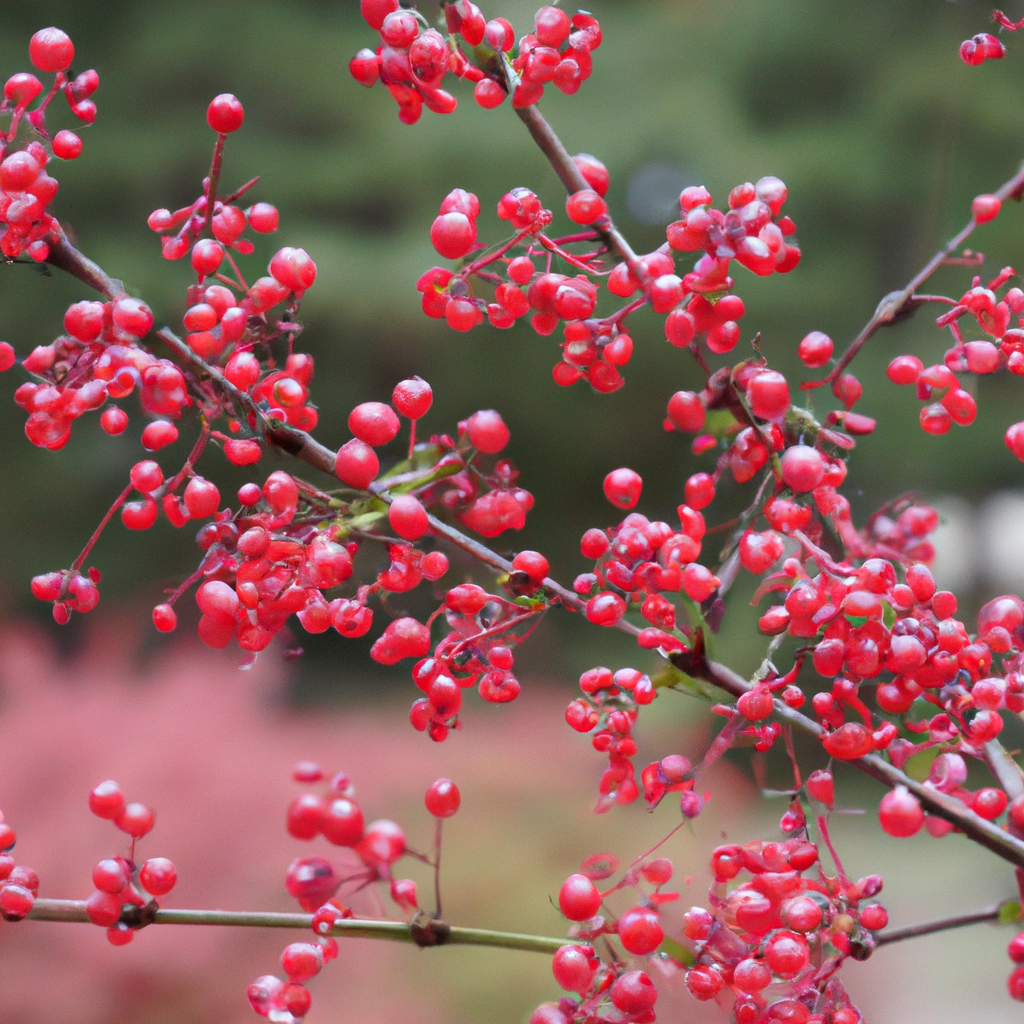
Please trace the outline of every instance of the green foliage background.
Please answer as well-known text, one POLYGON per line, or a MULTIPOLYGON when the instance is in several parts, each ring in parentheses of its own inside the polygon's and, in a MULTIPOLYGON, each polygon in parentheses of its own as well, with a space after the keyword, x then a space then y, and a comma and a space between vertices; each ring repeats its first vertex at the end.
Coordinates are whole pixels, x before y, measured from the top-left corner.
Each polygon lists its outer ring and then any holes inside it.
MULTIPOLYGON (((305 246, 319 265, 319 278, 304 304, 304 344, 318 360, 314 390, 325 444, 342 442, 348 410, 360 400, 385 400, 397 379, 418 372, 433 384, 436 400, 426 428, 445 432, 476 408, 499 408, 513 431, 509 452, 538 501, 526 530, 498 544, 541 548, 566 580, 582 569, 576 546, 583 529, 613 519, 599 489, 606 471, 627 463, 645 477, 644 512, 670 519, 687 475, 712 461, 689 454, 688 439, 660 427, 669 394, 701 383, 696 365, 664 341, 660 319, 643 312, 634 318, 636 352, 623 390, 608 397, 552 384, 557 338, 540 339, 524 325, 503 333, 485 326, 463 336, 421 316, 414 279, 436 260, 426 232, 441 198, 456 184, 481 196, 481 237, 502 237, 493 204, 512 185, 529 185, 560 215, 560 186, 509 108, 481 112, 463 87, 457 113, 402 127, 387 92, 357 87, 346 71, 350 55, 373 40, 355 4, 284 0, 112 4, 30 1, 0 11, 0 60, 7 73, 27 68, 26 39, 39 26, 56 22, 71 33, 78 51, 74 67, 100 70, 99 115, 79 160, 53 170, 62 183, 55 209, 82 249, 151 305, 159 321, 179 327, 189 275, 185 263, 165 264, 144 219, 153 208, 190 203, 207 166, 212 139, 203 114, 210 96, 229 89, 246 104, 246 125, 227 145, 226 186, 263 174, 255 196, 280 206, 283 227, 246 264, 255 273, 281 243, 305 246)), ((662 230, 631 218, 626 201, 631 176, 653 162, 709 187, 720 203, 733 184, 772 173, 786 180, 804 257, 794 274, 760 280, 739 269, 737 289, 747 303, 742 346, 758 330, 768 359, 800 379, 795 343, 811 328, 828 331, 841 351, 886 292, 900 285, 968 215, 970 198, 1010 177, 1024 151, 1024 130, 1016 105, 1024 78, 1019 39, 1009 38, 1010 58, 970 70, 956 58, 959 40, 987 26, 990 10, 980 2, 771 3, 765 0, 594 2, 606 36, 591 80, 571 99, 550 88, 542 108, 571 151, 593 151, 612 171, 611 209, 640 252, 661 244, 662 230)), ((1020 468, 1000 440, 1019 400, 1016 379, 981 380, 979 422, 940 439, 926 438, 916 426, 918 402, 883 379, 884 364, 898 350, 936 362, 947 345, 928 311, 877 338, 854 367, 867 387, 859 411, 880 417, 880 430, 857 445, 849 492, 858 516, 907 488, 975 494, 1020 480, 1020 468)), ((121 439, 106 439, 90 416, 59 454, 33 449, 22 435, 23 414, 10 401, 20 371, 0 377, 2 456, 0 583, 7 604, 45 616, 27 594, 29 576, 70 562, 139 455, 139 416, 121 439)), ((112 526, 92 559, 104 571, 104 604, 126 600, 146 581, 148 599, 189 571, 196 554, 191 535, 162 524, 143 536, 112 526)), ((67 302, 88 296, 78 283, 17 264, 0 269, 0 332, 22 355, 53 338, 67 302)), ((362 665, 364 649, 331 636, 307 644, 306 686, 337 685, 336 667, 362 665)), ((975 236, 992 272, 1019 259, 1020 212, 1015 206, 975 236)), ((611 639, 587 633, 584 649, 543 641, 534 647, 534 667, 569 671, 611 639)), ((950 267, 936 276, 935 287, 957 295, 969 284, 969 271, 950 267)), ((725 520, 749 497, 733 486, 715 507, 725 520)), ((530 21, 533 5, 513 0, 502 9, 519 28, 530 21)), ((737 612, 736 657, 751 662, 760 655, 739 638, 749 614, 737 612)), ((211 451, 209 474, 232 478, 211 451)), ((822 410, 832 399, 819 390, 812 399, 822 410)))

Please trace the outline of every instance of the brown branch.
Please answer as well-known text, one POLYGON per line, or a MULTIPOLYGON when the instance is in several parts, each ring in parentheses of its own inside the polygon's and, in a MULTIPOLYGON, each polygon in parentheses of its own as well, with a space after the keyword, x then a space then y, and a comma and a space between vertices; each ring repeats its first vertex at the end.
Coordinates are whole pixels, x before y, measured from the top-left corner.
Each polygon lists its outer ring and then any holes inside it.
MULTIPOLYGON (((577 167, 557 135, 535 105, 514 111, 526 126, 532 137, 547 159, 569 194, 591 187, 577 167)), ((609 215, 593 225, 608 247, 620 255, 634 271, 638 258, 626 239, 615 226, 609 215)))
POLYGON ((875 937, 876 946, 880 946, 943 931, 983 922, 998 921, 1001 907, 996 907, 925 923, 886 930, 875 937))
MULTIPOLYGON (((877 755, 872 754, 844 762, 890 787, 905 786, 920 802, 926 811, 951 823, 970 839, 1018 867, 1024 867, 1024 843, 975 813, 957 800, 919 783, 877 755)), ((715 662, 675 654, 672 662, 690 675, 712 683, 736 698, 752 688, 748 682, 728 667, 715 662)), ((824 730, 815 722, 779 700, 775 700, 775 718, 815 738, 820 738, 824 730)))
MULTIPOLYGON (((844 353, 827 377, 811 386, 832 382, 840 376, 859 351, 880 327, 890 324, 913 312, 926 301, 925 297, 915 295, 916 290, 929 279, 932 275, 970 236, 978 225, 973 216, 964 227, 942 247, 904 288, 890 293, 883 298, 872 317, 844 353)), ((1018 172, 994 193, 999 199, 1004 201, 1009 198, 1020 199, 1024 186, 1024 164, 1018 172)))

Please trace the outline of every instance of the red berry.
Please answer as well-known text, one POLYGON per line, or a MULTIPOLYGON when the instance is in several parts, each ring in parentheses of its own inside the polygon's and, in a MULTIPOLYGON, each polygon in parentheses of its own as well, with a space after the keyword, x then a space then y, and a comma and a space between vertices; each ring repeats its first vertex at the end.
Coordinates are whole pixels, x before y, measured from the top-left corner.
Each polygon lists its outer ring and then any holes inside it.
POLYGON ((385 445, 396 437, 400 429, 400 421, 392 408, 384 403, 376 402, 366 402, 355 407, 350 414, 348 420, 349 429, 359 439, 372 447, 385 445))
POLYGON ((526 573, 532 583, 538 585, 542 583, 549 573, 550 568, 548 560, 541 554, 535 551, 524 550, 518 553, 513 559, 512 563, 514 569, 526 573))
POLYGON ((798 347, 798 355, 803 363, 810 368, 819 368, 825 365, 831 360, 834 348, 833 340, 821 331, 812 331, 801 340, 798 347))
POLYGON ((635 955, 647 955, 657 949, 663 938, 663 931, 658 914, 652 909, 645 907, 636 907, 623 914, 618 923, 618 932, 620 940, 627 951, 635 955))
POLYGON ((58 132, 51 141, 54 155, 61 159, 69 160, 77 158, 81 154, 83 147, 82 139, 74 132, 65 129, 58 132))
POLYGON ((379 31, 382 27, 386 17, 399 8, 399 0, 360 0, 360 10, 363 17, 371 28, 379 31))
POLYGON ((668 417, 672 424, 679 430, 692 433, 696 433, 703 429, 707 415, 705 406, 696 393, 687 391, 678 391, 670 399, 668 405, 668 417))
POLYGON ((218 511, 220 504, 220 495, 219 490, 213 482, 201 477, 196 476, 191 479, 185 489, 183 496, 183 500, 191 519, 197 520, 214 515, 218 511))
POLYGON ((577 224, 585 225, 592 224, 607 213, 607 205, 603 198, 593 189, 583 189, 569 196, 566 202, 566 213, 570 220, 577 224))
POLYGON ((879 809, 879 819, 884 831, 895 837, 909 837, 919 831, 924 822, 924 813, 917 798, 904 786, 899 785, 882 798, 879 809))
POLYGON ((140 803, 130 803, 114 818, 115 825, 120 829, 136 839, 143 837, 152 829, 155 822, 155 817, 152 811, 140 803))
POLYGON ((767 369, 759 372, 753 377, 747 387, 747 397, 754 416, 767 420, 777 420, 784 415, 790 404, 790 395, 788 385, 784 376, 776 371, 767 369))
POLYGON ((275 254, 268 267, 270 275, 284 287, 294 292, 299 296, 314 283, 317 273, 316 265, 303 248, 284 247, 275 254))
POLYGON ((177 622, 177 617, 171 604, 162 603, 154 607, 152 615, 154 624, 157 629, 162 632, 171 632, 176 628, 177 622))
POLYGON ((94 787, 89 796, 89 806, 92 813, 101 818, 113 820, 125 809, 125 798, 118 784, 112 780, 108 780, 94 787))
POLYGON ((247 212, 248 221, 253 230, 260 233, 272 233, 278 229, 279 221, 279 213, 275 207, 268 203, 260 202, 253 205, 247 212))
POLYGON ((997 196, 990 194, 982 194, 975 197, 971 204, 971 212, 977 224, 984 224, 993 219, 999 214, 1001 207, 1001 201, 997 196))
POLYGON ((167 858, 158 857, 149 859, 144 862, 139 873, 139 881, 143 888, 153 896, 161 896, 171 891, 176 883, 177 879, 175 865, 167 858))
POLYGON ((510 439, 510 432, 499 413, 493 410, 483 410, 473 414, 466 422, 466 432, 471 444, 485 454, 497 454, 505 448, 510 439))
POLYGON ((348 798, 340 798, 332 801, 327 807, 320 825, 320 830, 329 843, 340 846, 353 847, 362 840, 365 832, 364 818, 360 807, 348 798))
POLYGON ((790 447, 784 453, 781 459, 781 466, 783 483, 797 493, 805 493, 813 490, 821 483, 825 469, 822 459, 817 450, 809 446, 800 444, 790 447))
MULTIPOLYGON (((610 995, 613 1005, 623 1013, 639 1015, 651 1010, 657 999, 657 991, 647 974, 642 971, 636 970, 621 975, 612 985, 610 995)), ((719 979, 719 990, 723 984, 719 979)))
POLYGON ((109 928, 117 924, 122 911, 122 905, 115 895, 99 890, 93 892, 86 902, 86 911, 89 919, 92 923, 105 928, 109 928))
POLYGON ((75 54, 74 46, 69 36, 59 28, 51 27, 36 32, 31 38, 29 45, 29 54, 31 62, 37 69, 47 72, 55 72, 66 71, 71 65, 75 54))
POLYGON ((448 213, 440 214, 433 222, 430 233, 431 241, 437 252, 446 259, 456 260, 466 255, 473 247, 476 242, 477 233, 475 225, 464 213, 453 211, 448 213))
POLYGON ((591 880, 587 876, 578 873, 570 876, 562 885, 558 898, 561 911, 569 920, 578 921, 588 920, 596 915, 601 906, 601 896, 591 880))
POLYGON ((449 779, 442 778, 435 781, 428 789, 425 796, 425 804, 428 811, 436 817, 441 818, 451 817, 458 811, 461 800, 460 793, 457 786, 449 779))
POLYGON ((241 102, 233 95, 226 92, 215 97, 211 102, 207 111, 207 120, 209 125, 214 131, 224 134, 234 132, 240 128, 244 120, 244 111, 241 102))
POLYGON ((626 468, 621 468, 608 473, 604 480, 603 487, 605 497, 618 508, 627 509, 635 507, 640 498, 643 484, 640 476, 633 470, 626 468))
POLYGON ((129 884, 131 880, 131 876, 125 862, 120 859, 109 858, 99 861, 94 867, 92 873, 92 880, 95 887, 102 892, 114 895, 121 893, 129 884))
POLYGON ((36 898, 34 893, 26 887, 19 884, 7 884, 0 888, 0 915, 6 921, 16 921, 24 919, 32 909, 36 898))
POLYGON ((357 438, 348 442, 337 451, 335 462, 335 471, 340 480, 353 488, 364 490, 375 480, 380 470, 379 461, 372 448, 357 438))
POLYGON ((1024 461, 1024 422, 1020 422, 1012 425, 1006 430, 1005 437, 1005 444, 1018 460, 1024 461))
POLYGON ((390 525, 403 540, 416 541, 426 534, 429 528, 428 514, 419 500, 411 495, 401 495, 394 499, 388 509, 388 517, 390 525))

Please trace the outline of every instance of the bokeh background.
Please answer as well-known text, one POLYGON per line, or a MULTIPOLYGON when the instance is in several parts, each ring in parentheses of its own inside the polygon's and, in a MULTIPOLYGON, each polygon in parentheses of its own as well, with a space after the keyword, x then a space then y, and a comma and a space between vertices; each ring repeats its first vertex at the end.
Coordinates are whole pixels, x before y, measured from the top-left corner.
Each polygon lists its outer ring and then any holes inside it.
MULTIPOLYGON (((675 824, 669 806, 649 817, 636 805, 599 819, 590 814, 600 761, 560 720, 578 672, 597 663, 636 663, 637 650, 566 617, 546 623, 518 657, 525 694, 512 708, 468 708, 466 729, 438 749, 404 724, 411 689, 405 669, 374 670, 367 643, 303 636, 304 658, 286 664, 272 648, 248 674, 237 672, 237 653, 197 651, 185 620, 178 636, 154 637, 148 608, 196 563, 193 537, 162 522, 142 536, 112 526, 91 559, 104 573, 101 607, 60 630, 27 593, 31 575, 69 564, 138 459, 140 416, 120 439, 107 438, 89 418, 60 453, 37 451, 23 438, 17 370, 0 377, 0 527, 0 805, 20 833, 19 857, 41 870, 44 895, 85 897, 92 862, 118 849, 118 836, 84 812, 87 788, 110 775, 159 812, 146 852, 171 856, 180 868, 176 905, 287 908, 280 878, 298 846, 281 829, 291 763, 307 756, 352 773, 371 817, 395 817, 427 845, 422 789, 440 773, 462 783, 466 807, 450 828, 445 909, 452 921, 557 934, 561 923, 547 900, 586 854, 606 848, 629 860, 675 824)), ((493 204, 508 187, 529 185, 558 213, 561 187, 508 108, 483 113, 462 88, 458 113, 402 127, 384 89, 361 90, 345 70, 352 53, 373 41, 354 0, 136 4, 30 0, 0 9, 0 68, 27 70, 27 38, 39 27, 57 23, 74 37, 77 69, 99 69, 98 117, 79 160, 58 168, 57 212, 82 249, 151 305, 160 321, 179 327, 189 275, 184 264, 166 265, 145 216, 193 201, 213 144, 203 113, 213 94, 232 90, 245 102, 246 124, 228 144, 224 185, 263 175, 254 196, 280 207, 282 227, 246 264, 255 270, 283 243, 306 247, 320 272, 303 305, 303 346, 315 356, 321 439, 338 445, 354 403, 387 399, 396 380, 418 372, 435 388, 427 430, 447 431, 476 408, 499 408, 513 432, 509 451, 538 502, 523 533, 498 544, 544 550, 561 579, 579 573, 578 535, 612 520, 599 483, 609 469, 629 464, 645 477, 644 513, 671 519, 687 475, 707 465, 660 425, 670 393, 699 386, 699 370, 664 340, 659 317, 638 313, 626 388, 609 397, 553 385, 556 339, 482 327, 465 336, 421 315, 414 280, 436 261, 427 232, 441 198, 457 185, 481 196, 481 236, 502 237, 493 204)), ((682 186, 704 183, 720 202, 734 184, 772 173, 786 180, 804 259, 794 274, 762 280, 738 270, 745 340, 758 330, 770 361, 799 378, 795 344, 810 329, 826 330, 842 349, 888 291, 900 286, 968 216, 970 199, 1009 178, 1024 154, 1024 123, 1019 115, 1024 41, 1009 37, 1010 59, 969 70, 955 56, 960 40, 987 27, 991 9, 981 2, 591 0, 606 35, 591 80, 571 99, 550 89, 542 107, 571 152, 592 151, 610 168, 612 212, 640 252, 658 247, 682 186)), ((1022 471, 1001 441, 1021 406, 1016 378, 978 381, 979 421, 935 439, 917 428, 918 402, 883 379, 889 357, 909 350, 934 363, 947 346, 927 310, 876 337, 853 367, 867 386, 858 410, 879 418, 881 429, 858 444, 847 490, 858 518, 911 489, 944 510, 938 571, 969 612, 990 595, 1024 586, 1022 471)), ((153 928, 124 950, 110 949, 98 928, 0 924, 0 1018, 30 1022, 229 1021, 253 1019, 242 994, 249 979, 274 968, 285 937, 153 928)), ((522 954, 412 950, 353 942, 314 985, 314 1020, 518 1021, 554 990, 545 958, 522 954)), ((930 1020, 960 1012, 993 1022, 1018 1018, 1004 994, 1006 933, 981 929, 887 950, 848 970, 850 987, 870 1019, 930 1020)), ((882 870, 894 924, 972 908, 1010 894, 1009 872, 957 839, 882 841, 871 814, 843 816, 836 827, 852 875, 882 870)), ((721 764, 708 811, 668 849, 692 884, 681 904, 701 901, 707 853, 724 831, 739 841, 773 832, 780 808, 757 797, 742 755, 721 764)), ((17 264, 0 271, 0 334, 22 355, 55 337, 67 303, 90 296, 74 281, 17 264)), ((646 714, 641 754, 700 753, 710 737, 701 704, 669 694, 646 714)), ((739 671, 752 671, 765 653, 739 585, 719 645, 739 671)), ((1021 261, 1021 212, 1012 204, 971 242, 985 253, 988 275, 1021 261)), ((699 1007, 667 979, 664 1020, 713 1019, 713 1008, 699 1007)), ((483 8, 524 30, 536 5, 510 0, 483 8)), ((872 811, 878 792, 844 776, 843 804, 872 811)), ((971 272, 947 267, 934 277, 934 290, 960 295, 971 272)), ((723 521, 745 504, 746 493, 733 487, 714 506, 723 521)), ((242 482, 209 453, 213 474, 242 482)), ((781 786, 785 770, 773 758, 765 770, 781 786)))

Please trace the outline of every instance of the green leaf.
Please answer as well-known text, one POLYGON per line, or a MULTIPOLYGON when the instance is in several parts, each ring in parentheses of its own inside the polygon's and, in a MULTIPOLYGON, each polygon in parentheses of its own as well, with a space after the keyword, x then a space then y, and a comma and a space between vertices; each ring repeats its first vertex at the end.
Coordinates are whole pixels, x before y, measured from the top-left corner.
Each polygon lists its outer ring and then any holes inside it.
POLYGON ((667 956, 686 965, 688 967, 692 967, 696 962, 696 957, 695 953, 674 940, 666 937, 663 941, 656 956, 667 956))
POLYGON ((1022 907, 1019 900, 1008 900, 1001 904, 998 909, 998 915, 997 919, 1000 924, 1014 924, 1020 921, 1022 916, 1022 907))
POLYGON ((694 632, 699 629, 703 636, 704 648, 708 659, 715 660, 712 648, 712 640, 713 634, 707 623, 700 605, 691 599, 684 593, 680 593, 681 601, 686 609, 689 621, 694 632))
POLYGON ((716 702, 721 699, 722 693, 719 689, 706 681, 697 679, 684 672, 670 662, 666 662, 660 671, 651 676, 655 689, 669 687, 677 689, 704 700, 716 702))

